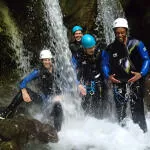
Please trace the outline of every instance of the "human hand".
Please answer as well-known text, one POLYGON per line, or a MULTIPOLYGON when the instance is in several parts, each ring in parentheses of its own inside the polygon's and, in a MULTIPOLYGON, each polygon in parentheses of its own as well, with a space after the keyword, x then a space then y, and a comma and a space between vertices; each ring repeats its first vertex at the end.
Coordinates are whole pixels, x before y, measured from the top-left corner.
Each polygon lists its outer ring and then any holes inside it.
POLYGON ((78 86, 79 92, 80 90, 81 95, 85 96, 87 93, 86 92, 86 88, 81 84, 79 84, 78 86))
POLYGON ((134 82, 140 79, 142 76, 139 72, 135 72, 131 71, 131 74, 135 75, 127 81, 129 82, 134 82))
POLYGON ((114 77, 117 75, 114 74, 109 76, 109 80, 113 83, 122 83, 114 77))
POLYGON ((62 100, 62 96, 58 96, 58 95, 54 97, 54 101, 56 102, 57 101, 58 102, 62 100))
POLYGON ((21 90, 22 92, 22 96, 24 101, 27 102, 31 102, 32 101, 26 89, 25 88, 21 90))

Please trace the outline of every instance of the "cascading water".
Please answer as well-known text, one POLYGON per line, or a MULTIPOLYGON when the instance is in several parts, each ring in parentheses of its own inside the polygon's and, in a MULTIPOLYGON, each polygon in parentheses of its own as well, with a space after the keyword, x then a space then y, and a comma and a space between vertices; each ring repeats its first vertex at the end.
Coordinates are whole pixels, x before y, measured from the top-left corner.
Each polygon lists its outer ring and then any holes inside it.
POLYGON ((67 33, 66 29, 63 24, 62 17, 61 8, 60 10, 59 2, 55 0, 56 1, 49 0, 45 0, 46 5, 47 9, 47 14, 48 14, 47 18, 46 18, 48 22, 51 36, 51 42, 50 40, 51 46, 51 50, 53 49, 55 54, 55 58, 54 56, 55 62, 55 69, 59 72, 60 76, 59 84, 61 87, 63 91, 67 88, 69 88, 73 87, 75 78, 74 72, 71 66, 70 59, 71 61, 71 55, 68 44, 67 33), (67 86, 70 85, 69 87, 67 86))
POLYGON ((98 33, 99 37, 104 37, 104 41, 106 45, 107 45, 113 41, 114 40, 114 36, 112 28, 112 24, 115 19, 119 17, 124 17, 124 14, 123 9, 121 5, 119 0, 97 0, 97 8, 98 12, 96 20, 97 28, 98 33))
MULTIPOLYGON (((59 137, 59 142, 55 144, 50 143, 45 147, 42 149, 51 150, 128 150, 126 149, 135 150, 147 150, 150 146, 149 142, 150 132, 143 134, 142 130, 128 118, 127 122, 127 126, 124 128, 120 127, 117 123, 112 122, 108 119, 98 120, 94 118, 87 116, 83 116, 83 115, 76 117, 76 113, 80 115, 79 108, 77 111, 75 106, 77 101, 81 100, 77 98, 75 102, 71 97, 64 96, 64 108, 66 113, 65 116, 65 121, 63 125, 62 130, 58 133, 59 137), (68 118, 66 122, 67 116, 68 118), (68 116, 69 113, 69 118, 68 116)), ((51 45, 51 50, 53 49, 55 53, 55 67, 59 72, 61 77, 58 81, 64 93, 73 91, 76 95, 77 93, 72 89, 76 86, 74 86, 75 75, 72 68, 70 64, 70 57, 71 55, 68 47, 68 43, 66 31, 65 27, 63 25, 62 16, 58 0, 45 0, 47 11, 47 23, 50 24, 50 33, 52 38, 51 45), (69 91, 65 90, 69 87, 71 90, 69 91)), ((150 129, 150 119, 148 119, 148 126, 150 129)), ((112 7, 110 3, 108 5, 112 7)), ((116 7, 112 9, 117 9, 116 7)), ((111 41, 107 41, 108 43, 111 41)), ((106 6, 101 6, 104 7, 106 6)))
MULTIPOLYGON (((46 8, 46 14, 47 14, 46 18, 49 29, 51 39, 50 43, 51 47, 50 48, 54 55, 54 65, 56 72, 56 74, 60 74, 59 75, 58 79, 56 76, 56 81, 59 86, 63 92, 65 96, 71 93, 73 97, 73 95, 78 95, 77 92, 77 87, 75 83, 76 78, 75 73, 71 65, 71 53, 69 49, 67 34, 67 31, 64 25, 63 24, 63 19, 61 11, 58 0, 45 0, 46 8)), ((78 102, 80 101, 73 101, 77 98, 78 100, 78 96, 75 96, 75 99, 70 97, 64 97, 64 104, 67 109, 65 109, 71 116, 76 114, 76 110, 70 110, 70 112, 68 111, 69 105, 72 102, 77 105, 79 104, 78 102)), ((75 108, 77 108, 76 105, 75 108)))

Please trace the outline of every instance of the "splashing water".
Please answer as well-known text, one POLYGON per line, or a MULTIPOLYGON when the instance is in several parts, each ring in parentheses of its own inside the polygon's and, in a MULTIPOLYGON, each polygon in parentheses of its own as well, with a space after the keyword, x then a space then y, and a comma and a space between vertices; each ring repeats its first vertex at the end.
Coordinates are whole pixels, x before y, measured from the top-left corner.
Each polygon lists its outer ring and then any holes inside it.
MULTIPOLYGON (((69 123, 64 125, 62 130, 59 134, 60 141, 56 144, 48 144, 51 146, 52 150, 100 150, 128 150, 126 149, 135 150, 149 150, 150 148, 149 138, 150 136, 150 132, 143 134, 142 130, 140 129, 138 125, 134 124, 133 123, 129 118, 127 121, 127 127, 123 128, 121 127, 116 123, 111 122, 108 120, 98 120, 94 118, 89 117, 85 117, 78 121, 74 120, 70 121, 69 123)), ((150 128, 150 121, 148 118, 148 128, 150 128)))

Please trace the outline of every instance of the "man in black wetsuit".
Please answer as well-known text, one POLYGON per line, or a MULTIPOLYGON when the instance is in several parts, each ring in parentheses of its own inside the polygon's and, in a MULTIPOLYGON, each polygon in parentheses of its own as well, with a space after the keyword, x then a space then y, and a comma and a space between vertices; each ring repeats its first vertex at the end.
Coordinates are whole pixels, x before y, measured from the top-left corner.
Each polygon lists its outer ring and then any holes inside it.
POLYGON ((49 115, 48 113, 47 115, 48 117, 53 116, 54 120, 54 127, 58 130, 56 131, 60 131, 63 119, 63 111, 61 103, 60 104, 61 98, 61 91, 57 85, 54 79, 55 74, 54 73, 53 65, 52 60, 52 55, 50 51, 51 50, 42 50, 40 53, 40 57, 41 65, 40 67, 35 69, 20 82, 20 90, 9 105, 5 110, 1 112, 0 117, 2 119, 9 118, 15 111, 18 105, 19 105, 23 102, 30 103, 38 103, 42 106, 41 104, 45 104, 48 100, 52 100, 52 106, 53 104, 52 110, 49 115), (36 85, 37 91, 37 92, 34 91, 27 87, 27 85, 28 83, 34 84, 35 87, 36 85))

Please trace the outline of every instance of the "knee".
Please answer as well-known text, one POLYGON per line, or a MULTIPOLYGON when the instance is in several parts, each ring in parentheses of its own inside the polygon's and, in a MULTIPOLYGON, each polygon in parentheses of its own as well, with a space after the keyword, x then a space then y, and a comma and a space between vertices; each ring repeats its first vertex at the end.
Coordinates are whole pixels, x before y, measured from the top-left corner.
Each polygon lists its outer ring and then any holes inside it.
POLYGON ((53 111, 55 115, 57 115, 63 112, 62 106, 60 102, 55 102, 53 107, 53 111))

